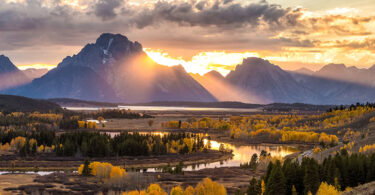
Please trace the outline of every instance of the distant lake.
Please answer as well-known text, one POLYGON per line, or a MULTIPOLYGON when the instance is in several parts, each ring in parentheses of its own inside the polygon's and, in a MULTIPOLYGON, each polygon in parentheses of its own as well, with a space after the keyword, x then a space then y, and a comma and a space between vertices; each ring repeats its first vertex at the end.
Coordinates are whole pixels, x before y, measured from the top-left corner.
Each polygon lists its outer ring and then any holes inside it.
POLYGON ((198 107, 183 107, 163 106, 120 106, 116 107, 63 107, 69 110, 74 110, 78 111, 81 110, 88 111, 92 110, 93 111, 101 109, 124 109, 128 110, 128 109, 136 111, 202 111, 223 112, 254 112, 261 111, 260 109, 256 108, 218 108, 198 107))

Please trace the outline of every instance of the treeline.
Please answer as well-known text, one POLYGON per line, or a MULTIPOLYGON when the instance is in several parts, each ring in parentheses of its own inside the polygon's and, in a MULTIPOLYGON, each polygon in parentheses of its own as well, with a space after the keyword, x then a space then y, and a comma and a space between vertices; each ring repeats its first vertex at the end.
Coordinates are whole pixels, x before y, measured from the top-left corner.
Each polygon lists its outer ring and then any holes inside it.
MULTIPOLYGON (((278 140, 282 142, 297 141, 311 143, 319 143, 320 135, 314 134, 314 130, 319 130, 347 125, 363 117, 364 115, 375 111, 375 108, 367 106, 359 106, 352 109, 337 110, 319 115, 301 115, 291 114, 269 115, 263 115, 259 114, 248 116, 232 116, 228 119, 203 117, 205 118, 192 118, 185 121, 170 121, 161 124, 163 128, 178 129, 212 129, 224 131, 230 131, 230 137, 234 139, 267 139, 278 140)), ((337 142, 335 137, 331 137, 332 142, 328 143, 326 138, 324 143, 328 145, 333 142, 337 142)))
POLYGON ((122 133, 111 138, 109 135, 101 133, 85 132, 79 131, 81 132, 65 133, 55 139, 54 145, 56 145, 56 154, 62 156, 71 156, 75 155, 79 152, 83 156, 94 157, 117 156, 136 156, 159 155, 171 153, 177 153, 184 154, 201 151, 203 150, 205 146, 203 141, 203 137, 195 134, 179 133, 173 133, 163 136, 147 134, 145 136, 138 133, 122 133))
POLYGON ((178 133, 172 133, 164 136, 147 134, 131 133, 122 133, 113 137, 109 136, 108 134, 96 132, 81 131, 65 133, 57 136, 54 131, 47 130, 37 131, 26 131, 0 130, 0 139, 1 141, 0 150, 7 150, 16 152, 25 155, 34 155, 38 152, 53 152, 60 156, 72 156, 95 157, 120 156, 137 156, 158 155, 174 153, 184 154, 197 152, 205 149, 203 137, 198 134, 178 133))
POLYGON ((325 183, 331 186, 333 186, 336 191, 343 191, 349 188, 357 186, 375 180, 375 154, 368 155, 360 154, 356 154, 348 155, 345 149, 341 152, 327 158, 320 164, 315 160, 311 158, 303 158, 301 163, 290 159, 286 159, 283 164, 279 161, 269 163, 266 173, 260 180, 252 180, 248 190, 248 194, 261 194, 262 191, 266 194, 306 194, 310 193, 315 194, 318 190, 321 183, 325 183), (265 184, 262 190, 262 187, 262 182, 265 184))
POLYGON ((359 107, 364 107, 375 108, 375 103, 366 102, 365 105, 363 102, 362 104, 358 102, 356 104, 352 104, 349 106, 344 105, 336 106, 332 108, 330 108, 326 111, 329 112, 330 112, 338 110, 346 110, 344 109, 354 110, 358 108, 359 107))
POLYGON ((100 110, 88 113, 83 115, 83 117, 87 118, 91 117, 95 119, 99 117, 110 118, 118 118, 118 119, 122 118, 129 119, 148 118, 152 118, 152 116, 147 114, 142 113, 138 113, 131 110, 119 109, 100 109, 100 110))
POLYGON ((80 117, 71 112, 57 113, 45 113, 33 112, 29 113, 19 112, 14 112, 6 114, 0 112, 0 127, 16 127, 20 129, 26 130, 30 129, 39 130, 40 127, 52 129, 58 129, 56 128, 67 129, 78 129, 78 121, 80 117))
POLYGON ((93 128, 97 124, 88 124, 80 125, 79 121, 87 123, 84 121, 89 118, 98 119, 101 123, 106 118, 124 118, 129 119, 148 118, 152 118, 152 116, 145 114, 135 112, 130 110, 113 109, 109 110, 103 109, 101 110, 87 113, 83 112, 74 112, 65 110, 64 112, 56 113, 50 113, 28 112, 18 112, 4 113, 0 112, 0 127, 16 127, 25 130, 32 128, 38 128, 42 124, 49 127, 49 129, 54 130, 59 129, 57 128, 64 129, 93 128))

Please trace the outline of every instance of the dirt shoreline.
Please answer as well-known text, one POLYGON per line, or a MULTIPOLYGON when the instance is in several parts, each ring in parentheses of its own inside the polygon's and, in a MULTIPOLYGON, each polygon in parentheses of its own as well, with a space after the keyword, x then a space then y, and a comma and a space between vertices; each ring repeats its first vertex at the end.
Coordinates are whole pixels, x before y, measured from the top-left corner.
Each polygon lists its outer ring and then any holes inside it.
MULTIPOLYGON (((169 164, 171 166, 175 166, 182 162, 183 162, 185 166, 197 164, 204 164, 227 160, 233 157, 233 153, 225 153, 213 150, 209 150, 206 152, 201 152, 183 155, 177 154, 172 154, 156 156, 124 157, 120 157, 92 158, 88 160, 92 161, 109 162, 114 165, 124 167, 127 169, 133 169, 156 168, 166 166, 169 164)), ((34 170, 42 171, 69 171, 76 170, 79 165, 83 163, 85 159, 83 158, 78 159, 73 157, 57 157, 53 156, 20 158, 15 155, 10 155, 1 157, 0 164, 0 171, 36 171, 34 170), (11 162, 15 163, 13 168, 11 162)))

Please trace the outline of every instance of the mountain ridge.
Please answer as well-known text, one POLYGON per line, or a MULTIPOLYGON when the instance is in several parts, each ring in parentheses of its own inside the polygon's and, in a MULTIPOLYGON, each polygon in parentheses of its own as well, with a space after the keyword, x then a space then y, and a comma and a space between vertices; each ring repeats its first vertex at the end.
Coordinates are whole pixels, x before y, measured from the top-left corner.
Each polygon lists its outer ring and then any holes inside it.
POLYGON ((68 56, 61 61, 56 68, 52 69, 48 73, 26 85, 5 91, 5 93, 17 95, 22 95, 35 98, 69 98, 82 99, 94 101, 129 102, 159 101, 166 100, 174 100, 178 99, 186 101, 215 101, 216 99, 204 88, 186 72, 183 67, 169 67, 160 65, 151 60, 143 50, 140 43, 131 41, 125 36, 118 34, 103 33, 96 39, 95 43, 90 43, 85 45, 80 52, 72 56, 68 56))

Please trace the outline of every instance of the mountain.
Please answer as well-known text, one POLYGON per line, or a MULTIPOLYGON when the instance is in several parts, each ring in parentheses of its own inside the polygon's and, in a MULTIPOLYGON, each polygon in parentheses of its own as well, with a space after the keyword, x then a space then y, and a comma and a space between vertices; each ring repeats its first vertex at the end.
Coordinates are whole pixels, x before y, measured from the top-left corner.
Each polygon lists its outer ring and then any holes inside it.
POLYGON ((70 98, 97 101, 123 102, 130 103, 156 101, 171 101, 175 100, 184 101, 217 101, 214 97, 185 71, 182 66, 168 67, 157 64, 149 58, 143 50, 142 45, 137 42, 133 42, 123 35, 117 34, 104 33, 93 43, 87 44, 78 54, 67 57, 56 67, 40 78, 33 80, 30 84, 5 91, 5 93, 20 95, 37 98, 70 98))
POLYGON ((45 75, 48 71, 48 69, 44 68, 29 68, 21 71, 29 78, 32 79, 43 77, 41 76, 45 75))
POLYGON ((354 66, 348 67, 343 64, 329 64, 319 69, 321 70, 316 71, 313 75, 317 77, 333 79, 339 81, 343 81, 360 84, 372 86, 375 86, 375 72, 374 70, 370 68, 368 69, 364 68, 360 69, 354 66))
POLYGON ((291 74, 277 66, 272 64, 268 61, 258 58, 248 58, 243 60, 243 63, 239 65, 227 75, 226 80, 232 85, 240 89, 249 96, 257 99, 259 103, 281 102, 285 103, 304 102, 308 103, 317 102, 318 96, 295 80, 291 74))
POLYGON ((191 74, 194 79, 196 80, 205 88, 217 99, 220 101, 230 101, 249 102, 254 103, 254 102, 258 103, 257 99, 253 98, 255 97, 250 96, 242 91, 237 87, 231 84, 227 81, 225 77, 218 72, 214 70, 203 75, 197 74, 191 74))
POLYGON ((289 103, 297 102, 313 104, 337 104, 352 104, 358 102, 371 102, 375 101, 375 67, 367 69, 361 69, 354 67, 348 67, 343 64, 328 64, 321 69, 315 72, 307 70, 289 71, 282 70, 281 68, 265 60, 257 58, 249 58, 244 60, 242 64, 237 66, 235 70, 230 72, 225 79, 228 83, 247 94, 256 97, 258 101, 250 101, 253 103, 268 103, 272 102, 289 103))
POLYGON ((21 85, 31 81, 28 77, 24 74, 11 62, 9 58, 3 55, 0 55, 0 90, 1 90, 21 85))
POLYGON ((314 71, 311 70, 303 67, 303 68, 298 69, 293 71, 288 71, 297 82, 303 82, 306 77, 306 76, 310 76, 310 75, 314 74, 314 71))

